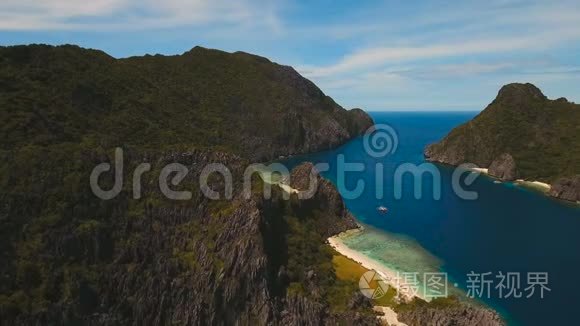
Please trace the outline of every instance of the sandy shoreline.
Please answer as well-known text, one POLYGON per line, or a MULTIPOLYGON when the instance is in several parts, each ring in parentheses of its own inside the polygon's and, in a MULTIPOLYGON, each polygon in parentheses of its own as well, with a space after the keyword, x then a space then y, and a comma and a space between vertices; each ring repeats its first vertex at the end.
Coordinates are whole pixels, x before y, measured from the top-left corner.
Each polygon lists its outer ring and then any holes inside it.
MULTIPOLYGON (((338 252, 344 256, 358 263, 362 266, 367 269, 376 271, 387 283, 387 284, 395 289, 402 300, 407 302, 412 300, 416 295, 413 294, 410 286, 405 286, 402 278, 398 275, 399 273, 388 268, 369 257, 350 248, 343 243, 340 237, 345 234, 339 235, 328 238, 328 243, 338 252)), ((359 231, 351 230, 350 233, 359 231)))
MULTIPOLYGON (((518 179, 512 182, 515 184, 524 186, 545 192, 549 192, 551 189, 551 185, 543 182, 537 181, 530 181, 522 179, 518 179)), ((489 174, 489 170, 485 168, 470 168, 469 170, 473 172, 484 174, 493 178, 496 178, 489 174)))
POLYGON ((523 186, 539 190, 545 192, 549 192, 551 189, 551 185, 542 182, 536 181, 528 181, 520 179, 519 179, 515 181, 515 184, 519 184, 523 186))
POLYGON ((490 171, 486 168, 469 168, 469 170, 475 172, 485 174, 489 175, 488 171, 490 171))

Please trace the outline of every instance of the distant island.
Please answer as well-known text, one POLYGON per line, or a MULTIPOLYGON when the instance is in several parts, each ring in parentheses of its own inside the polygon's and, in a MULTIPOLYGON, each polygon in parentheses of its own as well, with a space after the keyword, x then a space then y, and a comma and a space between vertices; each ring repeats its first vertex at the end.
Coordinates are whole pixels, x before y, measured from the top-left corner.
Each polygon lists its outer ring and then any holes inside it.
POLYGON ((570 102, 564 98, 549 100, 535 85, 514 83, 502 87, 494 101, 474 119, 454 129, 441 142, 428 146, 425 150, 425 155, 428 160, 457 166, 464 163, 473 163, 487 170, 491 176, 507 181, 534 181, 538 184, 546 183, 551 185, 547 191, 549 195, 563 200, 575 202, 580 201, 580 105, 570 102))

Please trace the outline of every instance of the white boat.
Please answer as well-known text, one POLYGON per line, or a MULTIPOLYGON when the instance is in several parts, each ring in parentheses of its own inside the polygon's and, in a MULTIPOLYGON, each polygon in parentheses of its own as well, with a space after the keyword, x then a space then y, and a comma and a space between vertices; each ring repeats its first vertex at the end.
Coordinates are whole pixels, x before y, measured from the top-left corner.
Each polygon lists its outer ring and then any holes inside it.
POLYGON ((388 209, 384 206, 379 206, 378 208, 377 206, 377 211, 379 211, 379 212, 384 214, 388 212, 388 209))

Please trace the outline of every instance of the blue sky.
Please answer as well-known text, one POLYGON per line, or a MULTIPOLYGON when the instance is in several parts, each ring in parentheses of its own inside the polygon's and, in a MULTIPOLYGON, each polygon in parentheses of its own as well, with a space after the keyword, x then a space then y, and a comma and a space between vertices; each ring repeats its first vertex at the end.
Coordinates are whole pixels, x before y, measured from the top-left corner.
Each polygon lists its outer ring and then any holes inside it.
POLYGON ((580 0, 546 1, 533 0, 439 1, 377 1, 203 0, 16 0, 1 0, 0 5, 0 45, 35 43, 63 44, 70 43, 103 50, 117 58, 148 53, 181 54, 196 45, 230 51, 240 50, 261 55, 279 63, 293 66, 344 107, 360 107, 367 110, 481 110, 493 99, 502 85, 512 82, 533 82, 550 98, 564 97, 580 103, 580 0))

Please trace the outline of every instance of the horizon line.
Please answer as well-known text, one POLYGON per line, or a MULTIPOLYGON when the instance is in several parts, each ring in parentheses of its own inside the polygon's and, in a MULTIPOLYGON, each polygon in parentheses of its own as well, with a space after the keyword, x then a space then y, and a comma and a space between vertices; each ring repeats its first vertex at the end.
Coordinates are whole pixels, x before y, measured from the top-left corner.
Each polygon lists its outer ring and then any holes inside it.
POLYGON ((406 113, 404 112, 413 113, 463 113, 480 112, 484 110, 478 109, 456 109, 458 110, 450 109, 386 109, 382 110, 374 109, 363 109, 363 111, 368 112, 389 112, 406 113))

